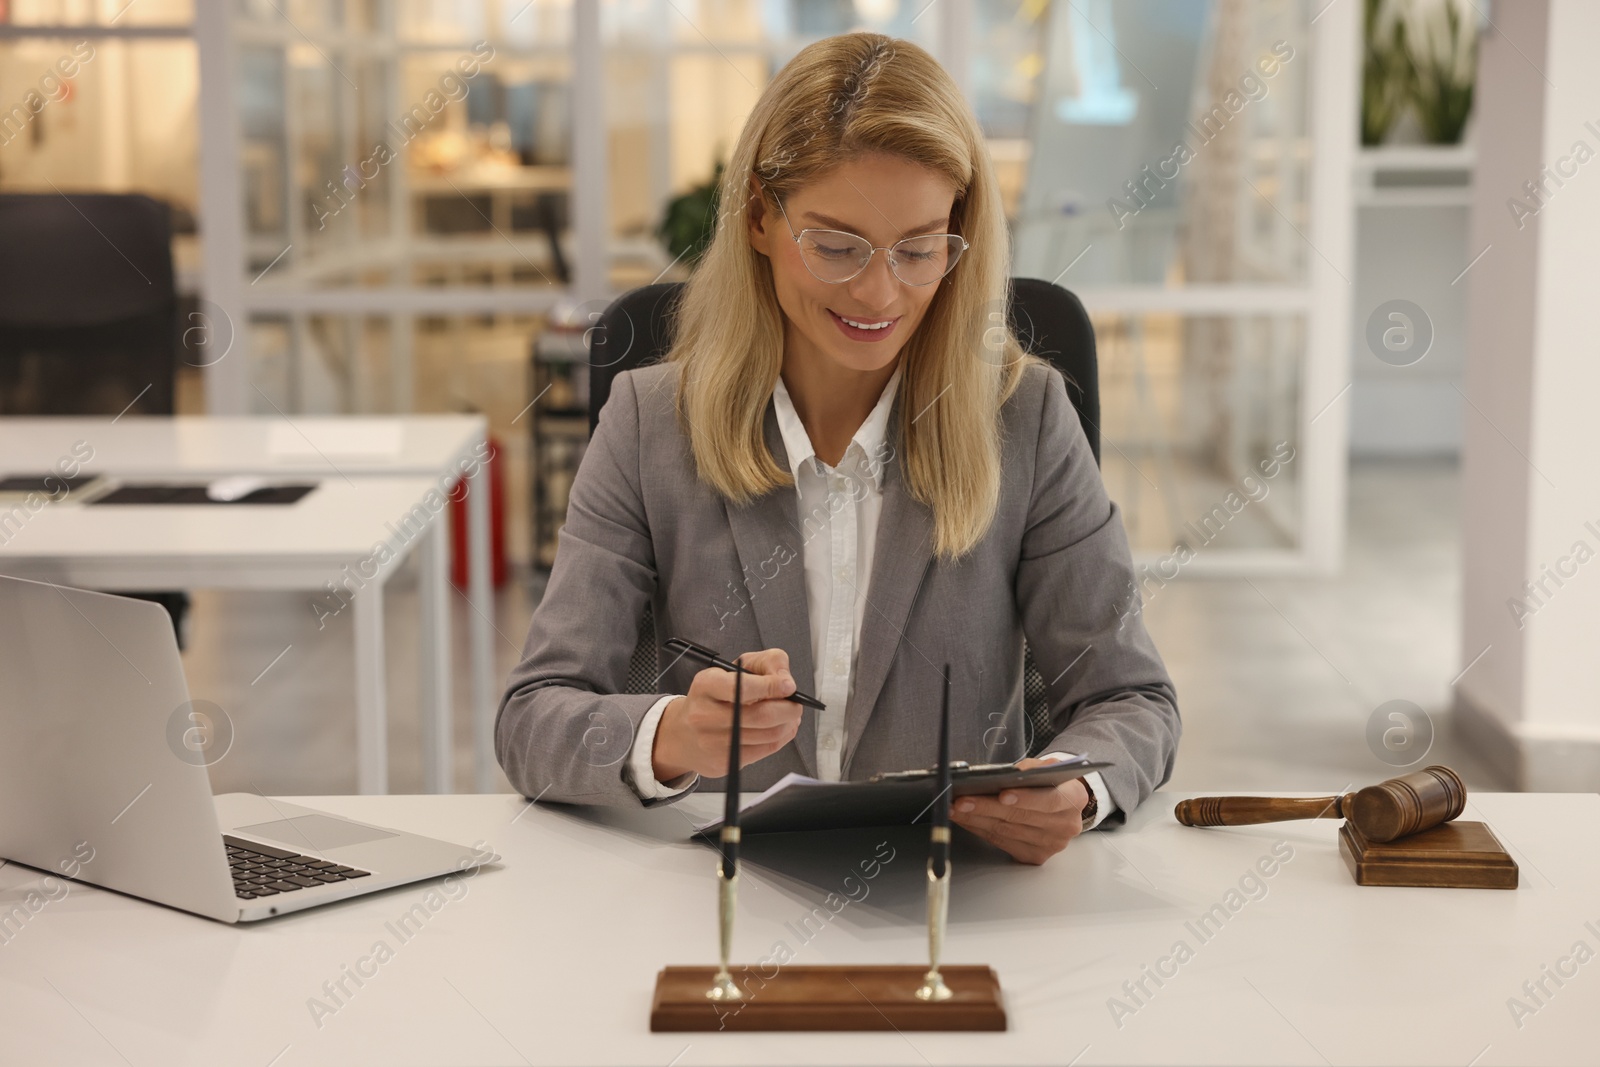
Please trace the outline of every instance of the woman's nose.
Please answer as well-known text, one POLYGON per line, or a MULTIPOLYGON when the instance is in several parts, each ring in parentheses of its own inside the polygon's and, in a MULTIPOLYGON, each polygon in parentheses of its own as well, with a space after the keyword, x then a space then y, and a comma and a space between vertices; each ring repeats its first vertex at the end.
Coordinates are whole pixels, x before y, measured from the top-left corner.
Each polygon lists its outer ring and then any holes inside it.
POLYGON ((865 306, 875 309, 887 307, 894 299, 901 283, 893 273, 889 261, 889 252, 885 249, 876 249, 866 268, 850 284, 851 297, 865 306))

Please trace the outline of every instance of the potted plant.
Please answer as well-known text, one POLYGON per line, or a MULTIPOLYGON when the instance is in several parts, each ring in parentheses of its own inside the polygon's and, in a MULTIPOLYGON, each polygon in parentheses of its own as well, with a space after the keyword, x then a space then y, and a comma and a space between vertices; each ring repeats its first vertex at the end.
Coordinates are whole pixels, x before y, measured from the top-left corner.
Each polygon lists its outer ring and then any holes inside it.
POLYGON ((1362 75, 1361 138, 1363 146, 1374 146, 1382 143, 1412 98, 1413 66, 1407 43, 1407 27, 1405 18, 1394 17, 1386 0, 1365 0, 1365 50, 1362 75))
POLYGON ((1411 92, 1413 108, 1426 139, 1433 144, 1460 144, 1472 108, 1476 69, 1476 27, 1462 16, 1459 6, 1452 0, 1443 0, 1426 7, 1416 18, 1418 33, 1412 34, 1411 59, 1411 92))
POLYGON ((692 268, 708 247, 715 230, 721 180, 725 165, 720 160, 714 164, 710 179, 668 202, 663 219, 656 232, 675 262, 681 260, 692 268))

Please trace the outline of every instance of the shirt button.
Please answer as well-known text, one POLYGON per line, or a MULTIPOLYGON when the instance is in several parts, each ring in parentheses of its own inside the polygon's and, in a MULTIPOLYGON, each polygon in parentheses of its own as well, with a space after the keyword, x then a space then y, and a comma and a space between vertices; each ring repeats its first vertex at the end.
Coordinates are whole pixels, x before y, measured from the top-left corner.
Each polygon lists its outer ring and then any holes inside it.
POLYGON ((823 739, 822 744, 825 749, 831 751, 837 747, 837 741, 835 737, 830 735, 823 739))
POLYGON ((843 673, 846 669, 847 665, 844 659, 840 658, 836 658, 830 663, 830 668, 834 673, 839 674, 843 673))

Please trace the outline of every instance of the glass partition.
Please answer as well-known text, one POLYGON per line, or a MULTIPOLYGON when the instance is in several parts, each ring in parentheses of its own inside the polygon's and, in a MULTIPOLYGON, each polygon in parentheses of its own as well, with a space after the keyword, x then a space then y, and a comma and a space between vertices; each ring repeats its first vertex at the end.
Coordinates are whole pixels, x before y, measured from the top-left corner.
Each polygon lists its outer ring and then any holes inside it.
MULTIPOLYGON (((1149 561, 1195 543, 1196 517, 1211 514, 1217 501, 1246 502, 1196 557, 1199 570, 1234 566, 1230 559, 1290 561, 1339 540, 1317 519, 1341 493, 1342 476, 1321 451, 1334 422, 1313 429, 1313 418, 1338 391, 1323 385, 1331 359, 1313 319, 1335 313, 1348 297, 1348 247, 1335 223, 1349 212, 1346 188, 1311 188, 1317 97, 1345 74, 1318 70, 1319 11, 1303 0, 1081 0, 1048 7, 1043 24, 1025 179, 1015 220, 1015 274, 1054 280, 1078 293, 1094 318, 1100 351, 1105 481, 1123 507, 1136 553, 1149 561), (1260 504, 1238 494, 1242 478, 1259 475, 1262 461, 1280 466, 1260 504), (1274 449, 1298 457, 1285 464, 1274 449)), ((1329 19, 1322 32, 1347 32, 1329 19)), ((1323 132, 1323 152, 1339 132, 1323 132)))
POLYGON ((244 176, 247 275, 254 306, 295 304, 295 295, 312 288, 405 289, 416 286, 506 284, 526 267, 538 284, 558 288, 569 281, 562 244, 571 241, 566 201, 571 187, 567 5, 533 2, 510 14, 494 3, 279 3, 240 0, 233 28, 239 57, 236 89, 244 176))
POLYGON ((178 230, 193 232, 197 204, 196 59, 193 42, 182 38, 118 38, 62 36, 0 39, 0 192, 141 192, 174 205, 178 230))
POLYGON ((690 267, 662 227, 672 203, 702 212, 712 176, 771 76, 810 41, 865 27, 917 41, 946 63, 967 93, 987 137, 1014 235, 1014 274, 1049 279, 1079 294, 1094 319, 1101 353, 1105 481, 1124 509, 1137 555, 1157 560, 1192 538, 1193 523, 1282 447, 1271 489, 1209 540, 1197 569, 1327 567, 1338 557, 1343 477, 1343 416, 1320 417, 1342 395, 1349 259, 1347 181, 1313 187, 1311 166, 1335 175, 1348 163, 1358 14, 1299 0, 606 0, 591 8, 565 0, 230 0, 225 35, 234 56, 231 112, 241 158, 237 271, 229 283, 255 354, 240 362, 249 385, 228 394, 261 411, 267 398, 299 410, 487 410, 514 461, 534 462, 526 428, 537 352, 551 322, 582 317, 629 287, 686 277, 690 267))
POLYGON ((685 195, 704 196, 715 166, 726 161, 755 102, 774 74, 807 43, 853 29, 872 29, 933 47, 934 18, 917 19, 919 5, 886 0, 853 3, 830 0, 700 0, 606 0, 602 8, 610 222, 613 239, 609 281, 618 292, 656 280, 682 280, 688 269, 657 233, 672 199, 685 195))
POLYGON ((9 0, 0 6, 0 22, 18 26, 141 27, 187 27, 192 20, 195 0, 113 0, 9 0))
POLYGON ((1180 0, 1087 0, 1051 9, 1039 101, 1030 121, 1034 151, 1017 231, 1017 271, 1032 276, 1053 278, 1088 251, 1072 268, 1073 285, 1169 285, 1246 282, 1297 283, 1306 281, 1307 244, 1299 235, 1307 222, 1309 153, 1307 91, 1311 62, 1304 3, 1233 4, 1180 0))
POLYGON ((1100 362, 1102 472, 1109 494, 1119 502, 1132 544, 1143 554, 1164 554, 1184 545, 1191 551, 1293 549, 1300 541, 1301 437, 1297 415, 1306 339, 1301 316, 1210 316, 1157 313, 1093 315, 1100 362))
MULTIPOLYGON (((195 45, 181 25, 170 33, 116 34, 103 5, 59 3, 0 3, 0 36, 0 193, 64 194, 138 193, 169 205, 175 282, 184 314, 191 310, 201 277, 200 243, 197 233, 200 200, 197 131, 198 65, 195 45), (13 35, 5 31, 18 29, 31 32, 13 35)), ((123 30, 187 18, 185 4, 168 3, 142 12, 145 23, 118 22, 123 30)), ((195 410, 199 404, 199 378, 180 374, 175 398, 180 411, 195 410)))

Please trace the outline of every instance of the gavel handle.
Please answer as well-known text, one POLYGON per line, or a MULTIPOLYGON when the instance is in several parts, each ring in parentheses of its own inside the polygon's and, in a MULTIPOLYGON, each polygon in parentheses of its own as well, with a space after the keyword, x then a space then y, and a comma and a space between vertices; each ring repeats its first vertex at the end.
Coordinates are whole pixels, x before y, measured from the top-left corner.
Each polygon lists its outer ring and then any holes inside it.
POLYGON ((1354 793, 1316 798, 1224 797, 1201 797, 1178 802, 1174 811, 1177 821, 1188 826, 1246 825, 1315 818, 1339 819, 1348 816, 1354 793))

